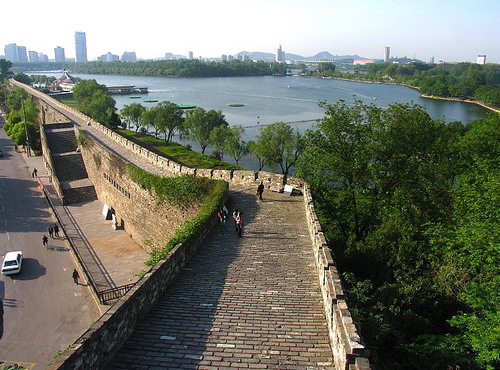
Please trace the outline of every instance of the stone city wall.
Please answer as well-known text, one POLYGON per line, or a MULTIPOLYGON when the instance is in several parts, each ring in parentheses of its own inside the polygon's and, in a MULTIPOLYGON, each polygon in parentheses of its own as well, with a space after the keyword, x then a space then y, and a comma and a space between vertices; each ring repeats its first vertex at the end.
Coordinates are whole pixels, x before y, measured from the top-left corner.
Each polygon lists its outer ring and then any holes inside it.
POLYGON ((311 191, 309 185, 304 185, 304 197, 305 209, 319 281, 324 304, 324 307, 335 364, 335 368, 339 369, 360 370, 370 369, 368 358, 368 352, 365 347, 350 314, 342 286, 341 279, 315 210, 311 191))
MULTIPOLYGON (((342 286, 340 276, 336 267, 314 207, 312 195, 309 186, 299 179, 291 177, 285 179, 283 175, 268 172, 191 169, 159 156, 122 137, 108 128, 91 119, 75 109, 64 105, 56 100, 48 98, 54 100, 54 105, 70 111, 96 128, 118 143, 130 148, 133 152, 174 175, 185 173, 217 179, 223 179, 232 184, 240 186, 255 186, 262 181, 268 190, 282 192, 285 182, 304 194, 305 209, 322 294, 335 366, 337 369, 364 370, 370 369, 367 350, 364 345, 350 314, 342 286)), ((99 350, 98 341, 94 339, 90 341, 95 351, 99 350)), ((78 362, 79 366, 62 367, 62 369, 80 369, 83 359, 78 362)), ((22 87, 28 90, 34 95, 41 96, 39 92, 23 85, 22 87)), ((109 335, 106 328, 104 334, 95 333, 97 337, 109 335)), ((124 298, 118 307, 124 305, 124 298)), ((91 350, 87 355, 92 357, 91 350)))
POLYGON ((99 200, 114 210, 117 224, 123 227, 132 238, 148 252, 151 252, 152 248, 163 248, 182 224, 196 215, 200 206, 175 206, 166 202, 160 203, 154 191, 144 189, 130 178, 125 163, 86 135, 79 132, 78 128, 75 128, 77 137, 82 137, 80 147, 89 178, 94 185, 99 200))
POLYGON ((54 164, 52 159, 52 155, 48 145, 46 137, 45 132, 41 126, 40 129, 40 136, 42 152, 43 161, 51 182, 60 200, 64 205, 64 196, 62 187, 57 176, 53 176, 54 172, 54 164))
POLYGON ((155 266, 141 279, 135 285, 129 292, 116 303, 84 334, 49 369, 71 370, 90 369, 104 369, 132 333, 139 322, 145 317, 168 286, 170 282, 174 279, 214 226, 216 219, 211 217, 210 224, 206 225, 200 238, 191 244, 179 244, 169 253, 166 259, 161 261, 155 266))

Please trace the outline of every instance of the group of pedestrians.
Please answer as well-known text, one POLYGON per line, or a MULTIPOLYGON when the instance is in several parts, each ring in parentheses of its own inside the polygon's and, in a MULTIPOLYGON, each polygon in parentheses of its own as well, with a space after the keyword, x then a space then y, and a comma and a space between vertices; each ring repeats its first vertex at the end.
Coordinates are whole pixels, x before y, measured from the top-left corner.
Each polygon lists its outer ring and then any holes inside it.
MULTIPOLYGON (((47 227, 47 231, 51 239, 58 238, 59 238, 59 228, 57 224, 56 223, 53 225, 54 226, 50 225, 47 227)), ((44 236, 43 234, 42 241, 43 246, 47 248, 48 250, 48 238, 45 234, 44 236)))
MULTIPOLYGON (((243 212, 237 209, 232 212, 232 216, 234 223, 235 231, 240 238, 242 235, 244 228, 243 216, 243 212)), ((226 222, 228 215, 228 211, 225 205, 219 210, 217 217, 219 221, 221 233, 222 233, 226 230, 226 222)), ((264 191, 264 185, 262 181, 258 186, 256 191, 256 195, 259 200, 263 201, 262 195, 264 191)))
MULTIPOLYGON (((234 221, 235 230, 238 236, 240 237, 242 236, 243 228, 244 228, 243 221, 243 212, 236 209, 232 212, 232 217, 234 221)), ((219 211, 217 216, 220 226, 220 232, 222 233, 226 230, 227 230, 226 226, 226 222, 228 215, 228 211, 225 205, 219 211)))

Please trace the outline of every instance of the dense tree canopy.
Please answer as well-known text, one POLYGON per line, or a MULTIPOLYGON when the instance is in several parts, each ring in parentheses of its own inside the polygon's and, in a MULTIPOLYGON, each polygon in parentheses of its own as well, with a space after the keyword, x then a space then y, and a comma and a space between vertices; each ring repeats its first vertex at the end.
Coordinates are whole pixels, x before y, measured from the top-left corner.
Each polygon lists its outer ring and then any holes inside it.
POLYGON ((73 90, 73 95, 79 106, 81 111, 100 123, 110 127, 117 127, 120 123, 116 110, 115 101, 107 92, 106 86, 99 84, 94 80, 85 80, 77 83, 73 90))
POLYGON ((326 107, 326 115, 316 128, 305 135, 305 149, 297 164, 297 173, 311 184, 318 211, 347 286, 351 309, 373 354, 373 363, 383 368, 442 368, 459 364, 473 368, 499 365, 500 321, 499 279, 500 253, 498 230, 500 147, 498 117, 474 124, 467 130, 432 119, 419 106, 396 104, 385 110, 357 102, 352 107, 341 102, 326 107))
POLYGON ((199 143, 203 153, 205 153, 206 148, 210 143, 210 135, 214 128, 221 126, 229 126, 221 110, 218 111, 212 110, 207 111, 202 108, 198 107, 188 112, 184 123, 183 134, 193 140, 195 140, 199 143))

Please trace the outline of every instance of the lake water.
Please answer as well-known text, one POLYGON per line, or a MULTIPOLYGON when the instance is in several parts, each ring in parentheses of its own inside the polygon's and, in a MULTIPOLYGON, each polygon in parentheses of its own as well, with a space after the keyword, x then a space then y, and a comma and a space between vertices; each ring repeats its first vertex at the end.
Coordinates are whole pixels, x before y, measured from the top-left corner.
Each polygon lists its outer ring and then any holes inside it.
MULTIPOLYGON (((173 78, 106 75, 72 74, 83 79, 95 79, 98 83, 108 85, 123 85, 130 84, 140 87, 149 87, 149 94, 141 95, 141 99, 130 99, 130 95, 113 95, 119 111, 124 105, 136 102, 148 107, 156 105, 143 100, 156 99, 160 102, 166 100, 179 104, 192 104, 208 110, 213 109, 222 111, 230 125, 239 124, 245 127, 245 140, 255 140, 261 126, 280 121, 289 122, 292 127, 302 132, 312 127, 314 122, 309 121, 324 117, 324 110, 317 105, 321 101, 332 103, 342 99, 351 104, 356 99, 385 108, 394 103, 413 103, 423 106, 433 118, 465 123, 473 120, 487 117, 488 110, 474 104, 422 98, 417 90, 403 86, 365 83, 330 79, 305 78, 296 76, 278 77, 267 76, 261 77, 195 78, 173 78), (230 107, 229 104, 244 104, 244 107, 230 107)), ((249 157, 240 162, 245 167, 255 169, 256 163, 249 157)), ((197 143, 190 143, 194 149, 198 149, 197 143)), ((50 74, 60 78, 61 73, 50 74)), ((207 153, 213 151, 207 148, 207 153)))

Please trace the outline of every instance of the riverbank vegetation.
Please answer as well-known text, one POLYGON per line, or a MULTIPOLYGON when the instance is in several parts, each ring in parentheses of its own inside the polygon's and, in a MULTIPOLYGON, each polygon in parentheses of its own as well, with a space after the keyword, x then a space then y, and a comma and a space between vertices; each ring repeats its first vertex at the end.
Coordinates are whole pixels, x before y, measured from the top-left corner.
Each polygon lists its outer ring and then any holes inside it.
POLYGON ((442 64, 411 63, 405 64, 381 63, 375 63, 360 67, 355 73, 342 73, 336 72, 332 75, 337 78, 383 82, 400 83, 419 88, 422 94, 437 96, 446 98, 451 97, 477 100, 500 108, 500 65, 494 64, 481 65, 472 63, 442 64))
POLYGON ((311 184, 317 209, 345 284, 351 311, 372 354, 371 362, 378 368, 439 369, 458 366, 462 369, 495 368, 500 367, 500 227, 500 115, 471 123, 467 126, 434 120, 419 106, 396 104, 385 110, 358 102, 352 106, 340 102, 325 106, 326 114, 316 128, 305 135, 305 149, 297 164, 297 174, 311 184))
POLYGON ((131 62, 122 62, 118 61, 110 62, 66 63, 16 63, 14 71, 28 73, 29 71, 52 70, 58 70, 67 69, 74 73, 99 74, 112 74, 117 75, 169 77, 220 77, 253 76, 282 75, 286 75, 286 67, 283 63, 258 61, 241 61, 237 59, 221 62, 184 59, 177 59, 173 60, 155 60, 131 62))

